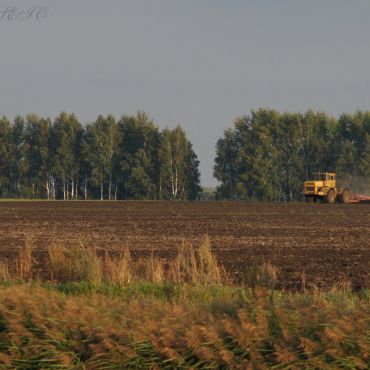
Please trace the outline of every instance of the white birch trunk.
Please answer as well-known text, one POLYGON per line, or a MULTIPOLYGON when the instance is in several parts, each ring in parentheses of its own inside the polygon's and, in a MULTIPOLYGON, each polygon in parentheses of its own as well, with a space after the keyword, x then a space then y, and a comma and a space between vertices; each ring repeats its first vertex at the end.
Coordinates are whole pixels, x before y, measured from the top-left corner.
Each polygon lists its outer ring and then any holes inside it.
POLYGON ((111 200, 112 194, 112 171, 110 170, 109 186, 109 200, 111 200))
POLYGON ((52 183, 53 199, 56 200, 56 188, 55 183, 55 179, 53 176, 52 183))
POLYGON ((79 180, 77 176, 75 183, 75 198, 77 201, 78 197, 78 184, 79 180))
POLYGON ((84 189, 84 198, 86 201, 88 196, 87 183, 87 177, 85 174, 84 189))
POLYGON ((178 191, 178 167, 176 163, 175 176, 175 194, 174 194, 177 199, 178 191))
POLYGON ((176 155, 175 170, 175 198, 177 198, 178 194, 178 183, 179 181, 178 176, 179 158, 179 152, 180 148, 179 141, 179 135, 177 135, 176 149, 177 157, 176 155))
POLYGON ((100 183, 101 197, 101 201, 105 200, 104 199, 104 197, 103 190, 104 192, 103 183, 103 175, 101 172, 100 179, 100 183))
POLYGON ((74 195, 75 197, 74 190, 75 190, 74 183, 74 178, 72 179, 71 188, 71 199, 74 200, 74 195))
POLYGON ((182 193, 181 196, 182 200, 186 199, 185 198, 185 188, 187 177, 185 176, 183 180, 183 183, 181 193, 182 193))
POLYGON ((173 163, 172 152, 170 144, 169 145, 170 160, 171 176, 171 184, 172 196, 175 196, 175 192, 174 175, 173 171, 174 171, 173 167, 173 163))
POLYGON ((47 197, 48 201, 50 198, 50 188, 49 183, 50 179, 48 176, 46 183, 47 197))

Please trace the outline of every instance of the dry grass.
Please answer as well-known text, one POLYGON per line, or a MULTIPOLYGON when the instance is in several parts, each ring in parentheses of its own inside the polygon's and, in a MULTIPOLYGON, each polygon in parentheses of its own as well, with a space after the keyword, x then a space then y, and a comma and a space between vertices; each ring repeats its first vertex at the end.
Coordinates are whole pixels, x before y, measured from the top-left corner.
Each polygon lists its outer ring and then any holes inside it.
POLYGON ((219 285, 228 281, 226 272, 218 263, 212 252, 209 239, 206 237, 197 249, 189 243, 184 242, 173 260, 165 260, 155 257, 153 252, 149 258, 134 261, 131 256, 130 249, 126 246, 118 256, 112 256, 106 251, 102 251, 80 244, 68 248, 61 244, 55 243, 48 248, 47 255, 41 262, 36 261, 32 253, 32 244, 28 242, 25 247, 21 248, 15 261, 5 261, 0 264, 0 280, 15 279, 26 281, 30 281, 36 276, 44 280, 53 282, 86 281, 98 285, 104 282, 112 283, 118 286, 123 286, 135 281, 145 281, 155 283, 167 282, 180 284, 184 283, 219 285))
POLYGON ((86 280, 98 284, 102 282, 102 262, 95 249, 86 247, 82 244, 67 248, 62 245, 55 244, 48 248, 48 258, 47 265, 49 266, 50 280, 54 282, 57 281, 61 282, 70 281, 86 280))
POLYGON ((70 248, 56 244, 50 247, 44 262, 47 267, 42 273, 35 268, 41 263, 33 256, 31 243, 27 243, 13 262, 0 261, 0 280, 2 284, 0 291, 0 369, 7 369, 217 369, 347 369, 370 369, 370 296, 367 290, 360 295, 354 294, 346 282, 340 282, 331 291, 296 294, 274 290, 278 277, 278 270, 269 264, 246 269, 244 287, 227 287, 228 277, 212 253, 210 242, 207 236, 197 249, 184 241, 173 261, 162 261, 152 254, 148 259, 134 260, 127 246, 118 256, 80 245, 70 248))
POLYGON ((360 298, 350 294, 310 295, 276 292, 263 288, 230 292, 221 290, 210 299, 206 299, 196 291, 199 300, 190 304, 189 296, 196 287, 187 287, 179 301, 170 296, 168 300, 158 299, 151 296, 131 299, 115 298, 99 294, 87 295, 66 295, 35 286, 17 286, 0 289, 0 366, 5 369, 55 368, 72 369, 215 369, 223 368, 236 369, 367 369, 370 364, 370 300, 368 296, 360 298))
POLYGON ((116 284, 119 286, 123 286, 129 283, 133 280, 132 267, 132 260, 130 251, 128 247, 125 247, 123 251, 118 258, 114 259, 106 252, 104 256, 103 263, 103 269, 102 271, 106 279, 114 284, 116 284))
POLYGON ((10 275, 8 263, 6 261, 0 260, 0 282, 5 282, 10 280, 11 279, 11 275, 10 275))
POLYGON ((152 251, 152 253, 149 259, 141 259, 138 263, 136 267, 136 276, 140 276, 144 281, 154 282, 152 283, 160 284, 164 282, 168 279, 165 273, 166 261, 155 258, 152 251))
POLYGON ((244 272, 243 282, 246 286, 254 288, 255 287, 264 287, 273 289, 277 286, 279 270, 268 262, 264 262, 261 266, 247 266, 245 273, 244 272))
POLYGON ((206 236, 200 246, 196 251, 190 243, 183 241, 182 245, 178 250, 177 256, 170 265, 169 274, 170 280, 179 283, 188 282, 206 284, 218 284, 225 283, 227 279, 227 275, 224 269, 218 264, 216 259, 212 252, 209 238, 206 236))
POLYGON ((28 240, 27 239, 25 245, 21 248, 19 252, 18 257, 15 262, 15 270, 14 272, 17 277, 22 280, 28 280, 32 278, 33 266, 32 247, 32 243, 28 240))

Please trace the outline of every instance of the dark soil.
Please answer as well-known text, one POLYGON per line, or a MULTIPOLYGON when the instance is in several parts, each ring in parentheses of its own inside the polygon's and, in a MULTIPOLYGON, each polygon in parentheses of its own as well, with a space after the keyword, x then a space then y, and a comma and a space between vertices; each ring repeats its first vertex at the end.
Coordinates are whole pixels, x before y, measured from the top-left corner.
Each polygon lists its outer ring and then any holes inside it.
POLYGON ((328 287, 341 281, 350 281, 355 288, 370 288, 370 205, 362 204, 340 205, 225 202, 195 203, 179 202, 0 202, 0 256, 7 257, 14 255, 27 239, 32 242, 36 254, 44 254, 48 245, 59 242, 70 245, 82 242, 88 246, 108 249, 115 253, 128 244, 135 258, 153 253, 162 258, 169 259, 173 257, 182 240, 187 240, 198 246, 205 234, 209 236, 218 259, 236 280, 242 280, 243 274, 250 266, 269 262, 279 268, 280 287, 300 290, 303 280, 318 287, 328 287))

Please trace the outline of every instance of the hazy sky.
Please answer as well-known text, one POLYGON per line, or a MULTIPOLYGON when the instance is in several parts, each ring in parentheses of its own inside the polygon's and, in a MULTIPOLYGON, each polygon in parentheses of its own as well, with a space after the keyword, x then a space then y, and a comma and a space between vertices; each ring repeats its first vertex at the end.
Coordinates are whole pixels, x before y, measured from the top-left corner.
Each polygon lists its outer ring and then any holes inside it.
POLYGON ((207 186, 217 184, 212 175, 216 141, 226 128, 231 126, 235 117, 260 107, 270 107, 280 110, 301 111, 311 108, 337 115, 341 112, 359 109, 370 109, 370 0, 53 0, 0 0, 0 113, 10 116, 32 112, 53 117, 63 110, 76 113, 83 122, 95 119, 99 113, 119 115, 145 109, 161 127, 181 124, 186 130, 201 161, 202 183, 207 186), (49 15, 40 22, 32 18, 27 21, 9 20, 7 14, 1 13, 9 5, 24 9, 36 6, 49 6, 49 15))

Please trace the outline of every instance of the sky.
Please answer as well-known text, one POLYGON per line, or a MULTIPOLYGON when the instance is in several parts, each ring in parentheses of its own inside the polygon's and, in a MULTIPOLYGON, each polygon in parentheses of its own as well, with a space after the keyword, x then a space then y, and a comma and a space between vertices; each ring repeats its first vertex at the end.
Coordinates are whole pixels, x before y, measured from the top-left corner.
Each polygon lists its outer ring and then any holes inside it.
POLYGON ((212 177, 216 143, 226 129, 232 126, 235 118, 261 107, 287 111, 323 110, 334 115, 359 109, 370 110, 370 1, 365 0, 59 0, 0 0, 0 113, 11 117, 32 112, 53 118, 62 111, 74 112, 82 122, 92 121, 100 114, 134 114, 139 110, 145 110, 161 128, 183 125, 199 158, 203 186, 217 186, 217 181, 212 177), (47 13, 35 13, 35 7, 47 7, 47 13))

